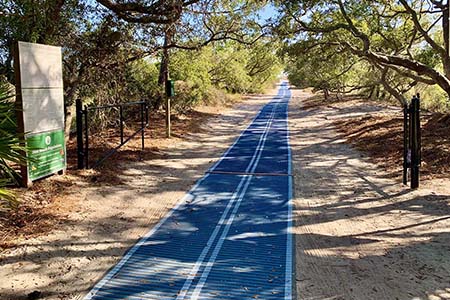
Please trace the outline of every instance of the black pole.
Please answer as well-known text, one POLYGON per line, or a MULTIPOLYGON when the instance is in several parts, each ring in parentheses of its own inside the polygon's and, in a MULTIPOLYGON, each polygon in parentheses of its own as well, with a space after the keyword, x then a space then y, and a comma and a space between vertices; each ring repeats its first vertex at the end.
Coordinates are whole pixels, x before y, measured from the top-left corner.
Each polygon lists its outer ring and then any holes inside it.
POLYGON ((146 126, 147 128, 150 122, 149 117, 149 105, 146 101, 145 106, 145 114, 146 126))
POLYGON ((144 115, 145 103, 141 104, 141 133, 142 149, 143 152, 145 145, 144 143, 145 137, 144 133, 145 129, 145 124, 144 115))
POLYGON ((417 140, 418 147, 417 151, 418 163, 419 168, 421 165, 421 156, 422 152, 421 141, 421 131, 420 112, 420 94, 417 94, 417 112, 416 110, 417 118, 417 124, 416 122, 417 130, 417 140))
POLYGON ((119 105, 120 123, 120 139, 122 145, 124 140, 123 131, 123 109, 122 105, 119 105))
POLYGON ((415 189, 419 187, 419 178, 420 156, 420 113, 419 115, 420 109, 420 101, 418 96, 414 96, 412 100, 411 105, 411 163, 411 188, 415 189))
POLYGON ((77 142, 77 168, 79 169, 83 169, 84 167, 84 158, 83 137, 83 115, 82 104, 81 99, 77 99, 76 102, 76 120, 77 142))
POLYGON ((89 159, 88 155, 89 147, 89 133, 88 114, 88 110, 85 106, 84 112, 85 122, 85 149, 84 153, 85 161, 85 167, 88 168, 89 168, 89 159))
POLYGON ((408 104, 404 102, 403 113, 403 164, 403 184, 406 185, 407 183, 407 171, 409 166, 408 157, 408 149, 409 144, 408 137, 408 128, 409 130, 408 123, 408 104))

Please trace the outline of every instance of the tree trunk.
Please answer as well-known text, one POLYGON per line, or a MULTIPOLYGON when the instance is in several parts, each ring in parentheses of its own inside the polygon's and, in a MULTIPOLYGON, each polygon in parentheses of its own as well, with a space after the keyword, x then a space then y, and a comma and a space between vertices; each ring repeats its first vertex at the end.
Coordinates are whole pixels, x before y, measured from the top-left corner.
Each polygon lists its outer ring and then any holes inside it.
MULTIPOLYGON (((166 82, 169 78, 169 69, 170 57, 168 47, 171 44, 172 40, 173 32, 173 28, 172 30, 173 25, 168 25, 167 29, 166 29, 164 41, 164 46, 162 54, 161 63, 159 71, 158 84, 161 88, 161 90, 164 90, 165 84, 166 82)), ((154 109, 159 109, 163 103, 164 97, 163 95, 159 95, 158 100, 157 98, 153 106, 154 109)))
POLYGON ((368 99, 373 100, 374 98, 376 86, 372 86, 369 90, 368 99))
POLYGON ((433 68, 422 63, 417 61, 411 60, 405 57, 393 55, 386 55, 373 52, 369 51, 361 51, 353 49, 351 52, 360 57, 365 57, 371 62, 382 65, 391 66, 398 66, 412 71, 420 75, 424 75, 432 80, 440 87, 445 91, 450 99, 450 79, 445 76, 446 75, 433 68))
POLYGON ((76 114, 75 107, 75 102, 77 95, 78 87, 79 83, 78 82, 74 82, 72 87, 68 90, 65 96, 65 125, 64 130, 66 143, 67 143, 70 137, 70 133, 73 119, 76 114))
POLYGON ((73 120, 75 113, 76 115, 75 109, 75 105, 73 104, 67 107, 66 106, 65 117, 65 129, 64 127, 65 139, 66 143, 68 142, 70 137, 71 127, 73 120))
POLYGON ((443 29, 443 36, 445 52, 445 57, 443 61, 444 72, 447 78, 450 79, 450 27, 449 29, 450 23, 449 19, 450 15, 449 8, 449 3, 447 3, 443 11, 442 25, 443 29))
POLYGON ((329 90, 325 88, 323 90, 325 100, 328 100, 330 95, 329 92, 329 90))
MULTIPOLYGON (((168 49, 164 47, 162 55, 160 68, 159 73, 158 83, 160 86, 164 86, 165 82, 167 81, 169 76, 168 77, 169 58, 170 60, 168 49)), ((164 44, 166 47, 168 37, 166 33, 166 35, 164 44)))

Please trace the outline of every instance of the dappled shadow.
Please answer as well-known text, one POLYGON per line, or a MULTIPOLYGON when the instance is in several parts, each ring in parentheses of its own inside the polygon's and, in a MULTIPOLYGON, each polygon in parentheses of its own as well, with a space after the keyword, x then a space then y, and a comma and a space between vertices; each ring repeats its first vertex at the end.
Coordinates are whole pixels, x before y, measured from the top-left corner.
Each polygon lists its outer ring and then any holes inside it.
MULTIPOLYGON (((127 212, 111 215, 105 212, 105 217, 94 220, 87 217, 91 212, 80 212, 75 219, 70 219, 61 223, 60 228, 73 236, 59 234, 58 240, 42 238, 31 243, 23 242, 20 247, 8 251, 7 255, 3 256, 0 265, 14 271, 6 276, 11 278, 10 287, 1 289, 0 299, 26 299, 28 294, 37 291, 45 298, 73 298, 88 290, 105 271, 135 243, 136 239, 125 238, 130 236, 142 235, 160 219, 174 202, 167 204, 159 202, 167 195, 179 197, 217 160, 233 141, 240 128, 246 125, 265 102, 255 98, 238 107, 224 116, 216 118, 212 115, 205 114, 190 121, 194 126, 201 126, 201 130, 188 132, 177 134, 176 123, 174 124, 177 146, 173 147, 170 142, 161 146, 152 144, 152 139, 159 139, 151 133, 146 135, 147 148, 144 153, 137 155, 141 151, 125 148, 115 155, 97 171, 72 171, 88 183, 70 187, 88 189, 87 196, 96 199, 82 209, 90 209, 93 203, 104 203, 103 208, 108 210, 108 205, 114 205, 114 201, 121 203, 128 203, 130 210, 146 210, 142 205, 142 199, 147 199, 145 207, 158 207, 157 212, 145 217, 134 218, 127 212), (14 275, 28 276, 26 282, 14 281, 14 275), (123 158, 136 157, 140 157, 140 161, 127 161, 123 158), (208 123, 202 121, 201 118, 210 119, 208 123), (30 282, 38 282, 35 286, 27 284, 30 282), (55 272, 55 264, 60 266, 55 272), (158 199, 157 194, 163 195, 158 199)), ((244 244, 252 245, 250 238, 236 241, 240 248, 244 244)), ((174 121, 183 126, 190 126, 182 123, 187 121, 182 119, 174 121)), ((272 234, 274 238, 282 232, 272 234)), ((74 152, 71 157, 73 164, 74 152)))
MULTIPOLYGON (((149 114, 149 124, 144 132, 144 148, 147 143, 147 148, 142 151, 141 133, 138 134, 116 152, 110 160, 122 162, 127 162, 135 160, 152 159, 155 153, 152 149, 154 139, 161 139, 165 138, 166 133, 164 129, 165 123, 164 116, 158 112, 149 114)), ((120 135, 120 126, 110 127, 99 132, 89 133, 89 166, 93 166, 99 160, 108 152, 118 146, 121 140, 120 135)), ((202 127, 206 121, 218 116, 218 114, 192 110, 181 116, 172 115, 172 136, 178 138, 182 138, 186 135, 203 132, 205 129, 202 127)), ((75 170, 77 166, 77 159, 76 138, 74 135, 67 145, 68 167, 69 170, 75 170)), ((134 124, 125 124, 127 125, 124 129, 124 140, 130 137, 141 126, 131 126, 134 124)), ((114 164, 109 163, 106 161, 102 171, 108 171, 109 168, 113 168, 114 164)))
MULTIPOLYGON (((161 297, 174 298, 182 288, 189 274, 193 272, 199 273, 191 279, 193 288, 198 282, 202 269, 192 272, 203 248, 211 246, 209 240, 225 207, 230 204, 229 198, 243 177, 224 175, 210 175, 199 188, 192 192, 192 198, 174 212, 164 224, 135 251, 125 267, 115 274, 108 288, 101 292, 105 295, 113 295, 119 293, 124 297, 131 296, 141 297, 144 293, 161 297), (217 181, 222 183, 219 187, 217 181)), ((256 296, 265 299, 277 299, 284 292, 285 272, 283 265, 286 258, 284 245, 287 221, 287 179, 279 177, 276 181, 256 177, 253 189, 251 184, 247 192, 246 201, 242 203, 237 212, 221 251, 214 263, 202 294, 207 295, 211 294, 231 299, 250 298, 256 296)))
MULTIPOLYGON (((308 211, 308 216, 302 216, 302 224, 316 224, 361 217, 366 217, 389 214, 395 211, 402 211, 403 214, 416 213, 421 216, 420 219, 429 219, 429 217, 434 217, 434 220, 442 221, 450 218, 450 195, 432 195, 418 196, 411 199, 406 199, 402 201, 382 205, 377 201, 398 197, 398 195, 393 195, 389 197, 381 197, 365 198, 364 200, 348 201, 337 201, 330 204, 319 205, 312 208, 298 204, 296 209, 308 211), (365 204, 370 202, 378 204, 374 207, 362 208, 356 206, 358 205, 365 204)), ((414 226, 425 225, 432 223, 432 221, 421 221, 418 219, 414 226)), ((406 226, 405 229, 413 226, 406 226)), ((316 194, 315 197, 321 196, 316 194)), ((347 197, 341 196, 345 199, 347 197)))
POLYGON ((311 94, 306 98, 302 99, 302 108, 306 110, 318 110, 324 107, 330 106, 334 104, 341 103, 351 102, 362 98, 362 96, 358 95, 346 95, 338 97, 334 95, 327 99, 325 99, 323 94, 321 93, 314 93, 316 94, 311 94))
MULTIPOLYGON (((225 290, 206 285, 206 292, 224 296, 228 299, 242 299, 243 294, 250 298, 256 296, 266 299, 277 299, 284 290, 284 279, 285 271, 279 264, 285 260, 285 254, 287 191, 279 181, 287 181, 280 177, 276 182, 262 178, 254 179, 265 181, 264 187, 259 183, 255 183, 258 189, 249 188, 249 200, 241 205, 224 246, 229 250, 217 258, 215 266, 211 271, 210 279, 223 273, 228 274, 227 280, 232 282, 233 289, 225 290), (248 279, 261 278, 265 285, 248 279)), ((175 297, 198 258, 198 248, 202 249, 229 199, 230 195, 240 180, 237 176, 214 175, 203 187, 193 194, 193 198, 180 207, 160 229, 138 249, 126 268, 123 275, 118 274, 115 278, 128 278, 128 282, 118 283, 115 288, 108 289, 107 293, 120 293, 124 296, 137 296, 141 292, 159 291, 169 297, 175 297), (131 270, 138 267, 142 268, 134 282, 130 282, 131 270), (217 191, 217 181, 221 177, 222 186, 217 191), (132 290, 133 285, 137 290, 132 290)), ((90 230, 90 240, 95 242, 80 241, 72 238, 40 244, 39 250, 27 255, 11 255, 0 262, 0 266, 11 264, 25 264, 30 261, 39 263, 23 268, 21 272, 38 273, 44 276, 56 276, 45 267, 57 259, 73 263, 88 260, 99 260, 103 257, 118 257, 136 242, 122 239, 119 232, 106 236, 98 224, 82 222, 76 225, 83 230, 90 230)), ((71 264, 61 264, 62 277, 57 279, 66 285, 65 294, 55 293, 53 288, 42 290, 41 297, 70 297, 89 287, 78 278, 76 272, 71 272, 71 264)), ((0 294, 6 299, 26 299, 28 291, 23 294, 5 288, 0 294)), ((88 263, 83 271, 85 275, 95 273, 101 274, 107 270, 94 263, 88 263)), ((126 227, 114 224, 123 231, 129 226, 147 228, 147 224, 127 223, 127 220, 121 220, 126 227)), ((105 218, 97 221, 110 226, 119 220, 112 218, 105 218)), ((24 246, 33 246, 24 242, 24 246)))
MULTIPOLYGON (((332 120, 340 133, 342 138, 346 139, 359 150, 363 151, 370 155, 374 161, 387 172, 387 176, 394 178, 401 176, 403 149, 403 113, 400 107, 388 106, 368 100, 353 101, 359 97, 345 98, 332 104, 324 100, 322 95, 315 95, 304 100, 303 109, 313 113, 324 111, 332 111, 333 113, 322 114, 321 117, 332 120)), ((447 178, 450 173, 450 119, 449 115, 424 111, 421 116, 422 130, 422 157, 421 174, 424 179, 437 178, 447 178)))
MULTIPOLYGON (((336 121, 335 124, 339 129, 343 137, 347 138, 358 149, 367 152, 375 161, 378 164, 388 171, 390 176, 395 177, 400 176, 401 172, 403 145, 403 120, 399 111, 397 114, 379 115, 368 115, 364 117, 356 118, 351 118, 346 116, 344 120, 336 121)), ((424 178, 432 178, 447 177, 450 171, 450 138, 449 123, 436 121, 436 116, 422 116, 422 160, 421 173, 424 178)))
MULTIPOLYGON (((377 157, 387 159, 391 145, 396 134, 397 119, 393 118, 386 119, 362 114, 356 128, 348 121, 350 130, 360 139, 368 132, 377 132, 386 125, 389 129, 377 139, 379 153, 357 151, 346 144, 346 136, 336 133, 336 120, 346 115, 365 112, 355 107, 356 113, 352 113, 352 109, 340 110, 333 107, 303 110, 297 105, 292 108, 290 113, 292 126, 297 130, 291 131, 294 162, 296 192, 295 207, 295 225, 297 260, 297 292, 300 299, 329 299, 354 300, 367 299, 432 300, 450 299, 449 293, 450 255, 448 248, 450 241, 450 194, 425 189, 413 191, 401 185, 400 177, 386 176, 386 172, 377 165, 377 157), (377 118, 379 122, 371 123, 367 121, 377 118)), ((361 141, 361 148, 372 147, 371 140, 361 141)))
MULTIPOLYGON (((450 284, 448 278, 450 267, 448 260, 448 243, 450 239, 450 232, 430 234, 423 237, 427 241, 421 242, 403 243, 393 247, 386 247, 381 250, 378 240, 383 237, 378 236, 372 240, 365 238, 349 236, 325 236, 314 234, 301 234, 296 236, 296 241, 298 269, 306 272, 297 274, 297 289, 301 299, 374 299, 397 299, 402 300, 421 299, 425 300, 432 299, 440 300, 449 299, 450 284), (309 272, 312 267, 318 269, 322 276, 309 272), (369 251, 358 251, 359 246, 375 250, 369 251), (371 253, 383 252, 379 254, 369 254, 371 253), (366 244, 373 242, 372 246, 366 244)), ((403 235, 396 235, 397 239, 402 239, 403 235)))
MULTIPOLYGON (((145 149, 141 152, 140 135, 134 138, 103 164, 94 170, 76 170, 76 138, 72 137, 67 146, 67 152, 68 172, 70 179, 54 177, 34 182, 32 191, 42 196, 41 189, 46 191, 46 198, 55 197, 55 193, 49 193, 49 186, 57 186, 58 195, 64 195, 73 193, 73 189, 79 184, 84 187, 98 187, 117 186, 131 191, 142 187, 142 183, 136 188, 136 180, 130 182, 129 178, 148 177, 152 192, 158 182, 158 191, 178 190, 177 181, 187 182, 191 184, 197 180, 200 174, 205 170, 224 152, 235 136, 237 126, 241 127, 249 121, 264 101, 253 96, 244 104, 237 105, 233 112, 222 116, 217 113, 192 111, 186 116, 174 119, 172 128, 175 136, 174 143, 179 145, 185 142, 186 146, 174 148, 170 140, 165 139, 164 120, 162 115, 150 115, 150 127, 145 131, 145 149), (211 125, 205 122, 210 119, 211 125), (196 160, 190 164, 188 160, 196 160), (166 164, 165 159, 171 162, 166 164)), ((91 163, 96 160, 97 155, 111 148, 107 145, 101 143, 93 144, 97 146, 92 149, 91 163)), ((39 203, 34 207, 30 208, 24 203, 25 210, 33 209, 33 213, 38 213, 45 217, 37 219, 44 220, 51 216, 51 212, 38 212, 39 203)), ((13 229, 19 234, 30 234, 20 224, 13 229)), ((9 217, 9 213, 5 213, 0 217, 6 221, 9 217)), ((27 214, 22 214, 22 219, 28 218, 27 214)), ((271 99, 269 94, 266 99, 271 99)), ((7 240, 9 235, 4 237, 7 240)))

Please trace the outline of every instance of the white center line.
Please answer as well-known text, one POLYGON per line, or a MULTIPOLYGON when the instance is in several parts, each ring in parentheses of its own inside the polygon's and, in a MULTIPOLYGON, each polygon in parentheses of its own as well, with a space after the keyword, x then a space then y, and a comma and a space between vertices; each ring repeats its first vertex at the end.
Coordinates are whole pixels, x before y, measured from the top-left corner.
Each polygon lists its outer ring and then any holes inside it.
MULTIPOLYGON (((247 189, 251 181, 252 176, 249 176, 245 184, 244 191, 239 198, 230 216, 226 222, 225 227, 216 245, 210 258, 207 263, 199 281, 194 290, 190 299, 195 300, 199 297, 202 289, 205 283, 214 264, 218 254, 221 249, 230 228, 232 224, 238 209, 245 195, 247 189)), ((268 133, 269 132, 265 132, 264 143, 256 149, 259 151, 257 159, 252 167, 251 172, 254 172, 262 155, 262 151, 264 147, 268 133)), ((273 116, 268 123, 272 124, 273 116)), ((278 106, 279 102, 278 100, 275 108, 278 106)))
MULTIPOLYGON (((209 239, 206 246, 203 250, 178 295, 176 299, 179 300, 183 300, 188 293, 193 281, 202 265, 210 249, 213 245, 217 235, 224 225, 229 227, 229 223, 226 218, 231 207, 237 202, 237 207, 242 199, 242 198, 245 193, 251 178, 251 176, 243 176, 237 188, 220 219, 209 239), (240 188, 244 185, 243 189, 240 188)), ((272 109, 271 115, 265 127, 251 160, 246 169, 246 172, 254 171, 261 155, 262 149, 271 124, 275 114, 275 109, 278 105, 278 100, 272 109)), ((233 209, 233 213, 228 217, 233 219, 236 209, 233 209)), ((222 233, 218 243, 219 243, 223 235, 222 233)))

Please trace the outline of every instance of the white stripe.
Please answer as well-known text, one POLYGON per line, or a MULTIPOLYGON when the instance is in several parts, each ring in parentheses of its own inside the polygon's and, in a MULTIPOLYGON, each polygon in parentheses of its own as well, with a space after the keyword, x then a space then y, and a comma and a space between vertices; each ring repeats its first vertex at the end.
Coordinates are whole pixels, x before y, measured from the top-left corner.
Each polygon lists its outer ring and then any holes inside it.
MULTIPOLYGON (((206 175, 197 181, 197 182, 189 191, 168 213, 146 234, 137 242, 111 270, 100 280, 84 298, 84 300, 91 300, 102 287, 115 275, 119 272, 122 267, 138 249, 142 245, 170 218, 175 211, 177 211, 184 202, 194 197, 192 194, 205 179, 211 174, 207 173, 206 175)), ((235 145, 239 139, 245 132, 244 130, 237 139, 233 145, 235 145)), ((252 160, 247 168, 248 169, 251 165, 257 151, 255 151, 252 160)), ((230 150, 229 148, 223 155, 220 160, 221 161, 224 157, 230 150)), ((255 118, 254 118, 252 122, 260 115, 262 111, 261 110, 255 118)), ((237 189, 238 191, 239 187, 243 181, 242 179, 237 189)), ((247 129, 251 126, 251 122, 247 128, 247 129)), ((272 119, 273 115, 274 108, 272 111, 272 119)), ((226 213, 222 214, 226 216, 226 213)))
POLYGON ((203 250, 190 273, 183 286, 179 292, 176 299, 184 299, 188 291, 193 280, 196 276, 198 271, 200 268, 216 237, 221 228, 223 223, 227 216, 228 212, 234 204, 236 198, 240 195, 242 186, 245 181, 245 177, 243 177, 239 183, 237 188, 229 202, 220 219, 203 250))
POLYGON ((239 198, 234 208, 230 217, 226 222, 224 229, 212 253, 210 258, 206 264, 205 268, 199 281, 194 290, 192 295, 190 299, 198 299, 198 298, 203 287, 212 268, 214 264, 218 254, 228 233, 232 223, 234 220, 236 214, 241 202, 245 195, 252 178, 252 176, 248 176, 245 184, 244 191, 239 198))
MULTIPOLYGON (((192 284, 192 282, 196 276, 204 261, 207 254, 212 246, 216 236, 219 231, 223 225, 227 226, 229 219, 225 221, 229 210, 236 201, 237 191, 236 191, 226 208, 221 218, 215 228, 213 233, 208 240, 207 245, 203 250, 201 254, 195 264, 190 274, 186 280, 176 299, 180 300, 184 300, 192 284)), ((250 162, 246 168, 246 172, 248 172, 255 169, 261 155, 261 145, 264 145, 266 137, 267 137, 269 128, 275 114, 275 109, 278 104, 276 104, 272 109, 271 116, 265 127, 263 134, 261 136, 255 151, 250 162)), ((239 197, 236 206, 239 206, 239 204, 246 192, 247 187, 250 180, 247 179, 252 177, 250 176, 243 176, 239 184, 238 191, 242 185, 245 181, 245 185, 242 191, 239 192, 239 197)), ((233 213, 228 218, 234 218, 234 214, 237 209, 233 209, 233 213)), ((218 244, 221 243, 221 239, 223 238, 223 233, 219 239, 218 244)))
POLYGON ((84 299, 88 300, 92 299, 95 295, 113 276, 117 274, 120 269, 136 251, 139 247, 147 241, 167 220, 184 202, 189 200, 193 198, 192 192, 197 189, 200 184, 210 175, 206 173, 206 176, 202 177, 178 203, 145 235, 132 247, 113 269, 110 270, 105 277, 103 277, 85 297, 84 299))
MULTIPOLYGON (((220 158, 214 165, 209 168, 207 172, 210 172, 214 170, 223 160, 229 153, 232 149, 238 142, 243 135, 250 127, 254 122, 261 114, 265 106, 265 104, 263 107, 257 115, 253 118, 249 124, 241 133, 236 139, 232 145, 224 152, 220 158)), ((278 91, 284 93, 284 90, 279 89, 281 90, 278 91)), ((281 96, 279 95, 275 96, 277 97, 281 96)), ((284 97, 284 94, 283 96, 280 97, 284 97)), ((269 101, 268 105, 270 103, 269 101)))
MULTIPOLYGON (((198 298, 205 283, 214 264, 218 254, 223 244, 234 219, 238 209, 246 193, 246 191, 251 181, 252 177, 253 176, 249 176, 247 181, 245 185, 244 190, 237 202, 230 216, 225 225, 225 227, 214 249, 208 262, 207 263, 200 279, 194 290, 192 295, 190 299, 194 300, 198 298)), ((264 132, 264 143, 257 148, 258 157, 253 166, 250 172, 254 172, 262 155, 262 151, 264 147, 269 131, 264 132)), ((273 117, 274 113, 268 123, 268 124, 272 125, 273 117)), ((279 102, 275 104, 273 112, 278 106, 279 102)))
MULTIPOLYGON (((292 214, 293 206, 292 208, 293 194, 293 178, 291 175, 288 180, 288 205, 287 234, 286 263, 285 286, 285 300, 291 300, 293 296, 292 292, 293 286, 293 257, 292 224, 292 214)), ((292 155, 290 143, 289 117, 289 100, 291 99, 291 95, 289 92, 289 96, 288 105, 286 106, 287 122, 287 132, 288 154, 288 173, 291 174, 292 168, 292 155)))

